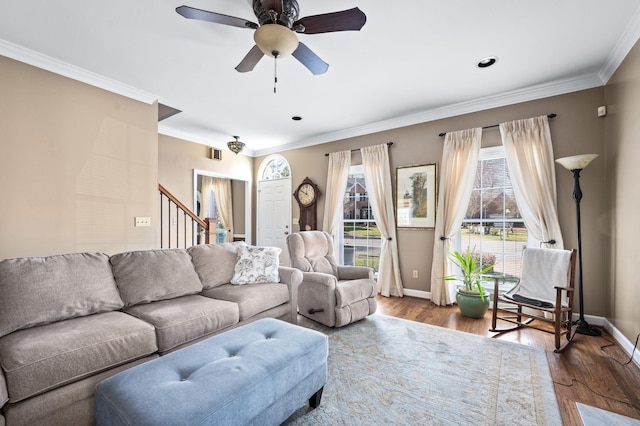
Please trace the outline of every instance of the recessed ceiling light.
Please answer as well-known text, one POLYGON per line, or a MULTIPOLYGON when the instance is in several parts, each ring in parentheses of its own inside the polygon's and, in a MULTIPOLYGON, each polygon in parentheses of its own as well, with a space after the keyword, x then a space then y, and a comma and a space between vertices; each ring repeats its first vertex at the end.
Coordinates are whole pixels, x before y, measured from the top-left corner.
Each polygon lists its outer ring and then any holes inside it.
POLYGON ((294 121, 301 121, 302 119, 302 117, 300 116, 293 116, 290 118, 294 121))
POLYGON ((493 65, 497 62, 498 58, 494 56, 492 56, 484 58, 477 62, 476 66, 479 68, 485 68, 489 67, 493 65))

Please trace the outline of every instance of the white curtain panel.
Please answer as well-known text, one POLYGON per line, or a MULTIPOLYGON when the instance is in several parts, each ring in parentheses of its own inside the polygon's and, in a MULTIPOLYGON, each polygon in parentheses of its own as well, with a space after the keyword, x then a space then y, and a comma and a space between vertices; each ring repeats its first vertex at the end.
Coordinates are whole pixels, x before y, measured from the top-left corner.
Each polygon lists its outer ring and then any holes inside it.
POLYGON ((227 231, 225 242, 233 242, 234 232, 233 220, 232 197, 231 182, 229 179, 221 178, 213 178, 214 193, 220 221, 222 225, 227 231))
POLYGON ((204 220, 207 217, 209 208, 211 190, 213 186, 213 178, 208 176, 201 176, 201 186, 200 191, 201 195, 200 200, 200 208, 199 217, 204 220))
POLYGON ((500 131, 516 200, 520 211, 531 237, 544 244, 544 247, 560 249, 564 248, 557 212, 557 198, 555 168, 551 136, 547 115, 539 117, 526 119, 500 124, 500 131), (547 243, 555 239, 555 244, 547 243))
POLYGON ((346 151, 334 152, 329 155, 328 170, 324 212, 322 229, 333 237, 334 253, 339 254, 339 236, 340 226, 343 216, 344 199, 351 163, 351 151, 346 151))
POLYGON ((400 273, 395 221, 393 195, 390 165, 388 153, 388 145, 384 144, 362 148, 361 150, 366 187, 374 217, 382 238, 378 278, 379 293, 385 296, 403 296, 403 288, 400 273))
POLYGON ((453 267, 449 259, 449 253, 454 250, 452 238, 460 231, 460 227, 468 206, 475 178, 480 149, 482 131, 481 127, 465 130, 447 133, 445 137, 441 170, 435 228, 431 280, 432 301, 437 305, 449 305, 455 302, 455 286, 452 281, 445 281, 443 277, 454 274, 453 267))

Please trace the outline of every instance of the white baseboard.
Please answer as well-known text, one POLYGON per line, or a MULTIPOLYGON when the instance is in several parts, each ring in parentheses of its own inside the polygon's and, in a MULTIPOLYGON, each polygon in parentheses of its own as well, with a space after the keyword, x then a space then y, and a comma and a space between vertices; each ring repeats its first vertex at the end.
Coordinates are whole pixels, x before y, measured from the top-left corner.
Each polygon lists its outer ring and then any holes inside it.
MULTIPOLYGON (((625 335, 621 332, 606 318, 598 316, 585 315, 585 319, 591 324, 603 327, 620 345, 625 350, 630 357, 633 352, 634 348, 634 342, 629 341, 625 335)), ((432 294, 429 292, 404 288, 402 293, 406 296, 421 298, 426 299, 431 299, 432 294)), ((640 347, 634 354, 633 359, 636 365, 640 368, 640 347)), ((574 313, 574 319, 578 319, 579 315, 574 313)))
MULTIPOLYGON (((608 319, 599 317, 603 320, 602 324, 598 324, 595 319, 593 322, 595 324, 602 325, 605 329, 622 347, 630 357, 633 352, 635 343, 628 340, 625 335, 620 332, 608 319)), ((638 351, 640 349, 636 349, 633 359, 636 366, 640 367, 640 354, 638 351)), ((589 321, 594 317, 589 317, 589 321)))
POLYGON ((408 296, 426 299, 431 299, 432 293, 430 292, 423 291, 404 288, 403 291, 403 295, 408 296))
MULTIPOLYGON (((608 321, 606 318, 598 316, 586 315, 585 316, 584 315, 585 319, 589 324, 591 324, 604 327, 605 325, 608 321)), ((579 314, 575 313, 575 310, 573 316, 574 320, 578 320, 579 318, 579 314)))
MULTIPOLYGON (((599 316, 585 315, 585 319, 589 324, 603 327, 620 345, 625 350, 630 357, 633 352, 634 348, 634 342, 629 341, 626 336, 615 327, 607 318, 599 316)), ((637 349, 633 357, 634 363, 640 368, 640 354, 637 349)), ((573 313, 573 319, 575 320, 579 319, 579 314, 573 313)))

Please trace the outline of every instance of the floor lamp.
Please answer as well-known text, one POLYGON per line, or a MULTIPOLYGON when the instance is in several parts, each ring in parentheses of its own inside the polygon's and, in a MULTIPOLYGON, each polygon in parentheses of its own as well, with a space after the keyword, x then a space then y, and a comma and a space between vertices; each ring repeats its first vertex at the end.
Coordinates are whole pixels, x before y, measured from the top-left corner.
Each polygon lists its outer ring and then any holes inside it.
POLYGON ((556 161, 568 170, 572 172, 574 179, 574 183, 573 198, 575 202, 576 208, 577 236, 579 282, 579 310, 580 308, 579 318, 576 324, 576 332, 581 334, 595 336, 601 335, 601 331, 597 328, 588 324, 584 317, 583 273, 582 266, 581 228, 580 205, 582 194, 579 183, 580 172, 590 164, 599 154, 585 154, 561 158, 556 161))

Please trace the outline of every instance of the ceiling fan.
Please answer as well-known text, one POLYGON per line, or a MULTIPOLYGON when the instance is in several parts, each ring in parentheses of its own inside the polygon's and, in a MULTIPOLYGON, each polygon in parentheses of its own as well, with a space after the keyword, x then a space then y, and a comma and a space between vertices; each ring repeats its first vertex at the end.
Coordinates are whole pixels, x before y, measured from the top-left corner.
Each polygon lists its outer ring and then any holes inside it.
POLYGON ((292 55, 315 75, 326 73, 329 66, 304 44, 298 41, 296 33, 305 34, 313 34, 343 31, 356 31, 361 29, 366 22, 366 15, 357 7, 352 9, 336 12, 309 16, 299 19, 299 6, 297 0, 253 0, 253 8, 259 24, 240 18, 194 8, 184 5, 176 8, 176 12, 186 18, 199 20, 254 30, 254 39, 256 44, 235 69, 240 72, 252 71, 256 65, 264 55, 276 58, 281 58, 292 55))

